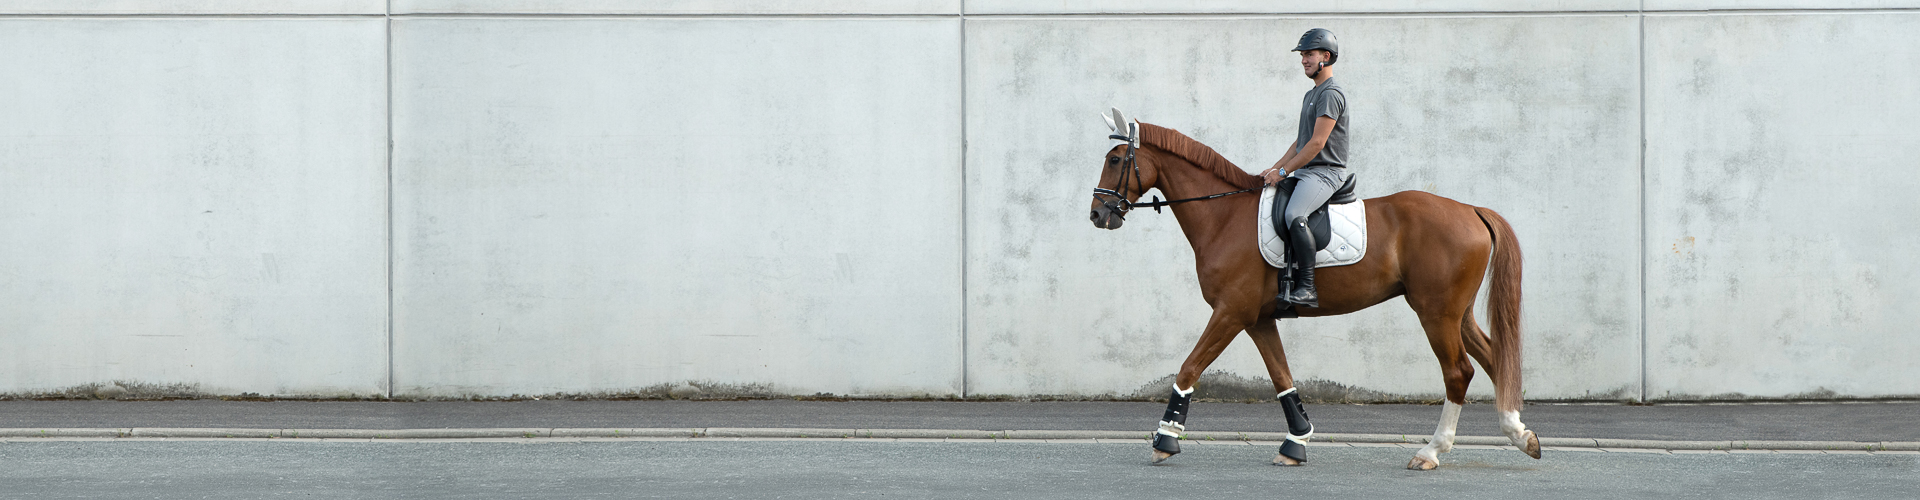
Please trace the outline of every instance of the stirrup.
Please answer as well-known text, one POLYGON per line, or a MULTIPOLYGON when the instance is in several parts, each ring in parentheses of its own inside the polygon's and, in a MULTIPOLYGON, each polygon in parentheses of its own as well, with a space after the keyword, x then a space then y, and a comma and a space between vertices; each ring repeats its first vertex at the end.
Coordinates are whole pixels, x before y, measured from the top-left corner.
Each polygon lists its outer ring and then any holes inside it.
POLYGON ((1316 308, 1319 307, 1317 299, 1317 293, 1311 290, 1300 288, 1295 291, 1296 293, 1284 297, 1285 302, 1293 305, 1316 308))

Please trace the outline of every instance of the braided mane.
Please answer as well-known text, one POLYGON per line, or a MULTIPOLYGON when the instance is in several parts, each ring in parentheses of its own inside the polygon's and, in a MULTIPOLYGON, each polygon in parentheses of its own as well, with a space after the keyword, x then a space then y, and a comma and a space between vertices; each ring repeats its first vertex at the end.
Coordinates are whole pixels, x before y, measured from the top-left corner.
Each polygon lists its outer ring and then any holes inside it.
POLYGON ((1226 159, 1211 148, 1173 129, 1140 122, 1141 142, 1153 145, 1182 158, 1202 168, 1210 171, 1217 177, 1231 185, 1241 188, 1256 188, 1262 186, 1264 182, 1262 178, 1249 174, 1226 159))

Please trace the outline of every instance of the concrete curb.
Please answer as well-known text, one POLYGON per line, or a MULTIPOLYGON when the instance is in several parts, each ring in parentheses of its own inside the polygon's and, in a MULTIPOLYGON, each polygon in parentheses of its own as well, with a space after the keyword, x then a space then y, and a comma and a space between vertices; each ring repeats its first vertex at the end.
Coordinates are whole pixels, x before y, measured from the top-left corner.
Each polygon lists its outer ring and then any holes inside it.
MULTIPOLYGON (((140 439, 336 439, 378 440, 604 438, 643 438, 852 439, 1071 440, 1148 440, 1151 431, 1033 430, 892 429, 762 428, 457 428, 435 429, 260 429, 238 428, 0 428, 0 438, 91 439, 133 438, 140 439)), ((1574 438, 1540 438, 1542 447, 1575 448, 1726 451, 1743 450, 1872 451, 1920 452, 1920 442, 1794 441, 1756 440, 1700 441, 1574 438)), ((1425 445, 1429 440, 1425 435, 1317 433, 1312 440, 1318 443, 1425 445)), ((1192 441, 1249 442, 1279 442, 1286 434, 1277 432, 1245 432, 1191 431, 1182 439, 1192 441)), ((1455 445, 1510 446, 1510 442, 1503 436, 1456 436, 1455 445)))

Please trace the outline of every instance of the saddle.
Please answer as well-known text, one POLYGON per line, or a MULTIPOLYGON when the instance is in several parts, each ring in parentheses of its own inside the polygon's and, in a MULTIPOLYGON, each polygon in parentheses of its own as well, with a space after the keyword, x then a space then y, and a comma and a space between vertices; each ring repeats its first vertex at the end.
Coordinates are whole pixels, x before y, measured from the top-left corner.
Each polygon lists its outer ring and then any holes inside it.
MULTIPOLYGON (((1315 250, 1325 250, 1330 242, 1331 230, 1328 220, 1328 206, 1355 202, 1354 189, 1357 177, 1350 174, 1344 184, 1329 198, 1328 202, 1312 212, 1308 218, 1308 223, 1316 244, 1315 250)), ((1289 176, 1281 181, 1275 195, 1274 202, 1270 211, 1284 211, 1299 179, 1289 176)), ((1291 232, 1283 232, 1278 235, 1285 242, 1290 242, 1291 232)))
MULTIPOLYGON (((1324 205, 1308 216, 1309 229, 1313 232, 1316 245, 1316 268, 1348 265, 1358 262, 1364 257, 1367 243, 1365 212, 1365 203, 1354 195, 1356 176, 1351 176, 1324 205)), ((1264 189, 1259 207, 1258 226, 1261 253, 1268 264, 1278 268, 1285 268, 1288 262, 1289 232, 1274 230, 1273 221, 1285 207, 1297 179, 1288 177, 1277 186, 1264 189)))

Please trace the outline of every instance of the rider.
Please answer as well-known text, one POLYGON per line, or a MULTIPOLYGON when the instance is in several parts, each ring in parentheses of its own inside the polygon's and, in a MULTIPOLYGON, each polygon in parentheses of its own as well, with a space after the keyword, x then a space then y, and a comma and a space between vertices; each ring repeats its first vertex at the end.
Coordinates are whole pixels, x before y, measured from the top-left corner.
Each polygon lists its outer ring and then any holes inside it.
POLYGON ((1297 140, 1274 166, 1261 174, 1269 185, 1277 184, 1285 177, 1297 178, 1296 184, 1281 218, 1274 219, 1276 226, 1284 222, 1290 234, 1292 259, 1297 265, 1295 284, 1291 293, 1281 288, 1281 301, 1318 308, 1314 279, 1316 247, 1306 218, 1324 204, 1350 178, 1346 168, 1348 128, 1347 105, 1342 87, 1333 79, 1331 66, 1337 61, 1339 51, 1336 37, 1327 29, 1316 28, 1306 32, 1292 51, 1300 52, 1303 71, 1317 85, 1305 94, 1300 114, 1297 140))

